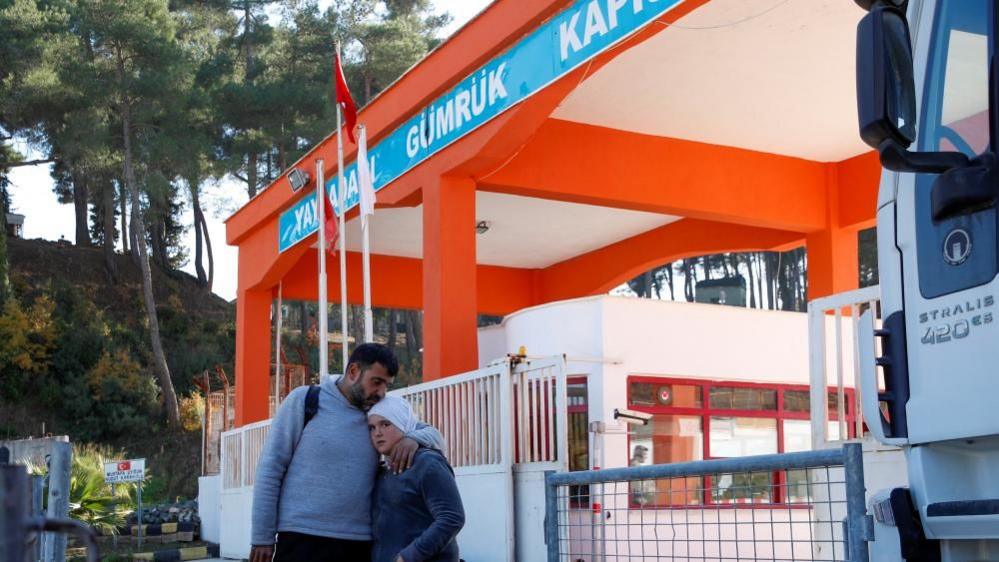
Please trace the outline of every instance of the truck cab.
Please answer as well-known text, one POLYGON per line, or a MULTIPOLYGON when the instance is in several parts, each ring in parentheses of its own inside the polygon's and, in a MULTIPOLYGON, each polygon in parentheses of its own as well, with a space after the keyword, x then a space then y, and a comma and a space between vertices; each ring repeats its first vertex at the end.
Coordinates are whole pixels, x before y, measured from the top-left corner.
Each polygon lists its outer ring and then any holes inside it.
POLYGON ((862 402, 867 425, 877 440, 904 448, 910 477, 909 487, 878 492, 871 503, 876 540, 872 548, 872 560, 999 560, 999 311, 996 307, 999 231, 997 224, 999 117, 997 113, 996 3, 992 0, 857 0, 869 12, 858 26, 857 61, 858 112, 862 139, 879 152, 883 170, 878 203, 878 252, 883 324, 875 331, 871 314, 861 320, 871 337, 860 337, 862 402))

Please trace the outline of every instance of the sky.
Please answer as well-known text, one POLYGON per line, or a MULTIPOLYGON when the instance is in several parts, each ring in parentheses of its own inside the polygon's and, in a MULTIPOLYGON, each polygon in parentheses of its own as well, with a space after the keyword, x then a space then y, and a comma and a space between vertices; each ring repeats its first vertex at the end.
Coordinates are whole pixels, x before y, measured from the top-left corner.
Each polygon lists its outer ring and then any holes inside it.
MULTIPOLYGON (((55 241, 62 239, 73 241, 75 229, 74 209, 72 204, 59 204, 53 190, 53 182, 49 174, 49 165, 14 168, 10 176, 11 184, 12 212, 25 215, 24 236, 28 239, 40 238, 55 241)), ((236 297, 237 249, 226 245, 224 220, 247 201, 245 185, 234 181, 223 181, 216 184, 204 186, 203 205, 212 243, 215 266, 214 292, 228 301, 236 297)), ((444 35, 450 35, 489 4, 491 0, 434 0, 433 4, 438 12, 448 12, 454 17, 444 31, 444 35)), ((188 227, 184 237, 189 257, 194 255, 194 231, 190 226, 194 220, 189 201, 187 199, 180 222, 188 227)), ((15 144, 16 148, 30 159, 43 158, 44 154, 33 153, 24 146, 15 144)), ((183 270, 194 275, 194 267, 190 258, 183 270)), ((319 0, 320 7, 325 9, 333 0, 319 0)))

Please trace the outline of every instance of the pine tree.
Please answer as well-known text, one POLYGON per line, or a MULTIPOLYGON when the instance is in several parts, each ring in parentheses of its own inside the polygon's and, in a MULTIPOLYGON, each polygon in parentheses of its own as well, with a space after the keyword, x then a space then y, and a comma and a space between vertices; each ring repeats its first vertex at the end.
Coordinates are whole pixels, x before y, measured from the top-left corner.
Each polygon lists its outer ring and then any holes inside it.
POLYGON ((115 111, 120 124, 122 175, 129 198, 138 259, 142 274, 144 300, 153 355, 153 368, 159 382, 169 423, 176 428, 180 421, 178 402, 164 354, 152 286, 152 278, 137 168, 145 172, 147 181, 150 162, 141 159, 154 151, 158 128, 169 113, 170 105, 177 102, 177 91, 194 78, 185 74, 184 58, 174 35, 174 25, 165 0, 79 0, 80 33, 90 39, 89 47, 94 55, 89 68, 100 87, 92 92, 94 104, 102 104, 115 111))

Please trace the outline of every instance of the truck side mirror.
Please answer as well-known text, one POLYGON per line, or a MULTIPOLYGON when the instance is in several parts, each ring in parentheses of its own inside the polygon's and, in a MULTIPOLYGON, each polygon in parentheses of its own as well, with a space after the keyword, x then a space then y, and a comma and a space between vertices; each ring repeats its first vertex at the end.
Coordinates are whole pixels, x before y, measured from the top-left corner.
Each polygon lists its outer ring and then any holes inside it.
POLYGON ((887 169, 900 172, 937 173, 968 165, 968 158, 960 152, 911 152, 907 150, 916 139, 916 102, 910 33, 905 15, 899 8, 878 0, 857 27, 856 79, 860 136, 865 143, 879 151, 882 165, 887 169))
POLYGON ((857 36, 857 96, 861 138, 869 145, 877 149, 886 141, 894 142, 907 149, 915 139, 916 114, 914 77, 909 30, 904 14, 893 8, 877 5, 858 23, 857 36))

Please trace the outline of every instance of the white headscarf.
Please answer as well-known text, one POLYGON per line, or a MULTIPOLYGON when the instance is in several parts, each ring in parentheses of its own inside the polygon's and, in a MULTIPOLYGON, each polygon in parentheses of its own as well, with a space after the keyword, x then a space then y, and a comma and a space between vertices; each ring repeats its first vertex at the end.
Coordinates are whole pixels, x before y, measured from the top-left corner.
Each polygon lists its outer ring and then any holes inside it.
POLYGON ((415 431, 418 421, 409 402, 399 397, 392 395, 387 395, 369 409, 367 413, 369 418, 373 415, 378 415, 388 420, 405 434, 415 431))

